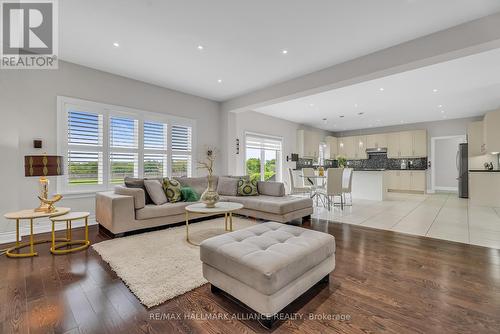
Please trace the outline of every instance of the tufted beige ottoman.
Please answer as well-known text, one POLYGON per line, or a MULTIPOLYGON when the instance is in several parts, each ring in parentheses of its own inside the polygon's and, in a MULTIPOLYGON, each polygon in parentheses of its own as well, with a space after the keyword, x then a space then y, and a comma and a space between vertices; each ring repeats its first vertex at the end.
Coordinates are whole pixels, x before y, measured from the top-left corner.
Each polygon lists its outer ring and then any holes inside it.
POLYGON ((200 256, 203 263, 203 275, 211 283, 213 292, 222 290, 239 300, 254 310, 263 315, 261 323, 270 328, 277 313, 317 283, 321 281, 328 281, 329 274, 335 269, 335 242, 334 237, 328 234, 298 227, 274 222, 267 222, 241 230, 214 237, 206 240, 200 246, 200 256))

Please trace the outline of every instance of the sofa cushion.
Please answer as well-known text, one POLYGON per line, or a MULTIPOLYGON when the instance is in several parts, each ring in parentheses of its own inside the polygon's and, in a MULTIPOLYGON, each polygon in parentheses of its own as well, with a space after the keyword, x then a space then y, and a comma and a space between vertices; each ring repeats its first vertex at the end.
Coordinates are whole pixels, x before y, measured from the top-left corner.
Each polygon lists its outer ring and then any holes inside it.
POLYGON ((245 209, 249 209, 259 211, 282 215, 295 211, 307 208, 311 208, 313 205, 312 199, 308 198, 289 196, 280 197, 272 196, 260 195, 258 196, 224 196, 224 200, 243 204, 245 209))
POLYGON ((237 195, 238 185, 239 178, 231 177, 219 177, 217 189, 217 193, 220 195, 235 196, 237 195))
POLYGON ((154 204, 159 205, 165 204, 167 202, 167 198, 163 189, 163 185, 157 180, 144 180, 144 184, 149 195, 154 204))
POLYGON ((200 249, 200 257, 203 262, 267 295, 272 295, 302 275, 330 257, 335 253, 335 240, 333 236, 325 233, 273 222, 260 224, 241 230, 210 238, 202 242, 200 249))
POLYGON ((163 189, 169 202, 173 203, 178 202, 182 200, 181 186, 180 182, 174 179, 164 178, 163 181, 163 189))
POLYGON ((182 197, 182 201, 187 202, 195 202, 199 200, 200 198, 200 197, 192 188, 188 187, 182 187, 181 190, 182 197))
MULTIPOLYGON (((208 185, 208 181, 207 177, 174 177, 175 180, 179 181, 182 187, 190 187, 195 190, 197 194, 201 196, 202 193, 207 189, 208 185)), ((214 189, 217 189, 218 181, 218 177, 213 175, 214 189)))
MULTIPOLYGON (((144 183, 144 179, 139 178, 125 177, 124 182, 125 186, 129 188, 139 188, 144 190, 145 194, 145 204, 153 204, 153 202, 146 189, 144 183)), ((162 183, 162 178, 149 178, 152 179, 158 180, 162 183)))
POLYGON ((255 196, 259 195, 257 187, 257 180, 253 180, 242 178, 241 177, 238 181, 237 188, 237 195, 240 196, 255 196))
POLYGON ((188 205, 193 204, 188 202, 180 202, 172 203, 168 202, 162 205, 158 205, 150 204, 152 205, 147 205, 143 208, 136 211, 136 220, 142 220, 161 217, 183 214, 185 213, 185 207, 188 205))
POLYGON ((264 195, 280 197, 285 196, 285 188, 283 183, 281 182, 265 181, 259 181, 257 184, 258 192, 259 194, 264 195))
POLYGON ((145 190, 144 190, 140 188, 129 188, 122 186, 116 186, 115 189, 115 194, 127 196, 132 196, 134 199, 134 208, 136 209, 140 209, 144 207, 146 205, 145 200, 146 194, 145 190))

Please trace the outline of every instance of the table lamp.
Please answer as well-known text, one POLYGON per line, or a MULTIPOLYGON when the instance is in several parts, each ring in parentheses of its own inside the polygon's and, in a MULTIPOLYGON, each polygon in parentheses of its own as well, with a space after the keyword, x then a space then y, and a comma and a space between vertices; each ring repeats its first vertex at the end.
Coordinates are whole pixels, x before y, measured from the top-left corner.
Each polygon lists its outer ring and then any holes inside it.
POLYGON ((57 195, 50 199, 48 197, 48 193, 49 183, 48 176, 56 176, 63 175, 63 163, 62 165, 63 158, 62 156, 44 155, 31 155, 29 156, 25 156, 25 176, 28 177, 39 176, 39 181, 40 193, 38 197, 40 200, 40 206, 34 210, 37 212, 45 212, 49 213, 55 211, 54 203, 60 200, 63 196, 57 195))

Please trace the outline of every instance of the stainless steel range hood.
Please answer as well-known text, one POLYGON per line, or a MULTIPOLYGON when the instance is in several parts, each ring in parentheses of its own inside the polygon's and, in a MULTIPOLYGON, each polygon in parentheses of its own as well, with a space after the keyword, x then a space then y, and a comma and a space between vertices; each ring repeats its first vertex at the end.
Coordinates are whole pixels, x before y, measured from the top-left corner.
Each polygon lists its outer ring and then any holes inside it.
POLYGON ((380 147, 378 148, 370 148, 366 149, 366 153, 369 154, 386 154, 387 152, 387 148, 385 147, 380 147))

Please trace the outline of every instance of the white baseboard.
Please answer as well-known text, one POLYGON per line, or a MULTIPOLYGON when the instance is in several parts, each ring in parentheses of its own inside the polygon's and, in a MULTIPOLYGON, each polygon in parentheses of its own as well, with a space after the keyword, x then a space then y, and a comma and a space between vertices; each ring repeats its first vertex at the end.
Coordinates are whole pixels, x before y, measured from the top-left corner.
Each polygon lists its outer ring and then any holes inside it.
POLYGON ((454 192, 458 192, 458 187, 440 187, 436 186, 435 188, 434 186, 434 191, 441 191, 454 192))
MULTIPOLYGON (((51 228, 52 229, 50 220, 34 220, 34 229, 35 235, 43 233, 51 232, 51 228)), ((7 232, 0 233, 0 244, 16 242, 16 234, 15 230, 7 232)), ((24 236, 29 235, 30 231, 29 222, 23 219, 20 223, 20 237, 24 236)), ((84 220, 78 220, 73 222, 72 223, 72 227, 75 228, 84 226, 84 220)), ((56 231, 65 230, 66 226, 65 223, 61 222, 56 224, 56 231)), ((88 222, 89 226, 97 224, 95 217, 90 217, 88 222)), ((15 222, 12 222, 12 225, 15 229, 15 222)))

